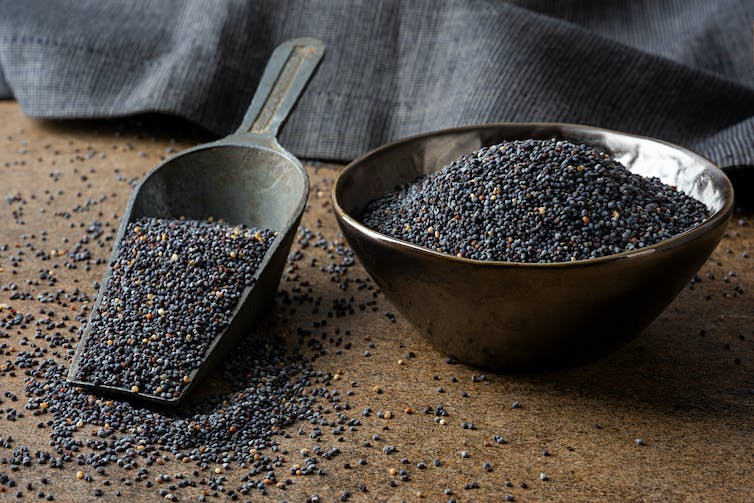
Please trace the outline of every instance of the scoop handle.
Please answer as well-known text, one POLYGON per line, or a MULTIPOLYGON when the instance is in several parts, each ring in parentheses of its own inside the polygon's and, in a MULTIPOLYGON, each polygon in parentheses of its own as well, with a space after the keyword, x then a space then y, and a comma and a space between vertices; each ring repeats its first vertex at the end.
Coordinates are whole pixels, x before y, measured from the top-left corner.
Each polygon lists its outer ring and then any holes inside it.
POLYGON ((247 135, 276 137, 281 126, 291 111, 322 58, 325 48, 324 42, 313 38, 299 38, 286 41, 277 47, 270 58, 258 85, 256 92, 245 116, 235 135, 247 135))

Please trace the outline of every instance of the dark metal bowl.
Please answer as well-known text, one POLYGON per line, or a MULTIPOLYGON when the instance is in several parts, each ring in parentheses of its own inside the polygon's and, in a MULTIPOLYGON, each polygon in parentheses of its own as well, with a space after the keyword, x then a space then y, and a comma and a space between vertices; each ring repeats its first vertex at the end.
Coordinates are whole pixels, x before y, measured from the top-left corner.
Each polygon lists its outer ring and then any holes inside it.
POLYGON ((364 267, 398 310, 416 326, 443 352, 473 366, 499 370, 529 370, 571 365, 600 355, 643 330, 657 317, 689 281, 719 243, 732 212, 733 190, 725 174, 708 159, 684 148, 648 138, 587 126, 550 123, 502 123, 449 129, 404 139, 381 147, 352 162, 341 172, 331 196, 341 230, 364 267), (703 224, 652 246, 599 258, 563 263, 517 263, 470 260, 440 253, 378 233, 360 222, 367 203, 424 174, 437 171, 461 155, 504 140, 562 138, 599 147, 635 173, 645 176, 655 176, 705 203, 713 214, 703 224))

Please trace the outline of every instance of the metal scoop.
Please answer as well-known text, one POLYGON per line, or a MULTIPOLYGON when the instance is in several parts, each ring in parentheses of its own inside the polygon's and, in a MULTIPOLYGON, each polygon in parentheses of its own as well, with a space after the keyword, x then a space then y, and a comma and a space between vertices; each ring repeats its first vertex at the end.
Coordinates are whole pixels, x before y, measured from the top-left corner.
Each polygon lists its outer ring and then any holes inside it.
POLYGON ((68 376, 70 383, 124 396, 167 405, 176 405, 187 396, 193 387, 265 314, 273 301, 291 245, 308 197, 309 179, 300 161, 281 147, 276 138, 277 132, 289 114, 323 56, 324 44, 317 39, 301 38, 288 41, 276 48, 268 63, 249 108, 238 130, 225 138, 188 149, 167 160, 146 174, 132 193, 115 242, 114 249, 86 328, 78 345, 68 376), (91 331, 91 317, 97 313, 106 290, 117 251, 129 223, 145 217, 150 218, 164 218, 221 219, 230 224, 272 229, 279 231, 258 268, 254 285, 245 289, 232 313, 230 324, 212 341, 201 365, 190 373, 190 382, 176 397, 168 398, 119 387, 98 385, 80 380, 77 376, 80 361, 90 337, 97 337, 91 331))

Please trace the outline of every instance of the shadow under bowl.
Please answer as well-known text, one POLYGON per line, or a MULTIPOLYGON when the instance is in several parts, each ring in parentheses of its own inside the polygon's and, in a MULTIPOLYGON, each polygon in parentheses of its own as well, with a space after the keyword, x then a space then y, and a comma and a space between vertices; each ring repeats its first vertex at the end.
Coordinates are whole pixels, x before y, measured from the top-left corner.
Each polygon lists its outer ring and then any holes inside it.
POLYGON ((397 310, 419 328, 438 349, 470 365, 498 371, 524 371, 569 366, 594 358, 635 336, 658 317, 710 256, 722 237, 733 208, 733 188, 724 173, 709 160, 689 150, 654 139, 587 126, 555 123, 498 123, 447 129, 409 138, 379 147, 346 166, 339 176, 332 192, 333 204, 341 230, 360 261, 397 310), (440 170, 459 156, 505 140, 555 137, 599 147, 634 173, 662 180, 704 203, 712 215, 699 226, 651 246, 600 258, 560 263, 520 263, 471 260, 437 252, 376 232, 360 222, 367 204, 422 175, 440 170))

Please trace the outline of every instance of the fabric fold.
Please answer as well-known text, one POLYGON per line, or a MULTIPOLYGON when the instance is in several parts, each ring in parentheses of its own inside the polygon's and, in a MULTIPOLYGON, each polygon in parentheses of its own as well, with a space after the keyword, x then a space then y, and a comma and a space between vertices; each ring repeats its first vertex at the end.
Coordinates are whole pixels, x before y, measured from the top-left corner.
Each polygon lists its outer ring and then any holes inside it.
POLYGON ((582 123, 657 137, 699 151, 724 167, 754 165, 754 68, 751 36, 754 5, 734 0, 686 0, 617 2, 534 0, 509 1, 397 0, 334 2, 323 0, 263 0, 255 2, 186 0, 80 1, 0 0, 0 97, 17 99, 27 115, 48 118, 114 117, 149 112, 173 114, 197 123, 219 135, 234 130, 246 110, 271 50, 285 39, 302 36, 320 37, 328 46, 324 61, 281 133, 281 142, 299 157, 347 161, 382 143, 426 131, 475 123, 513 121, 550 121, 582 123))

